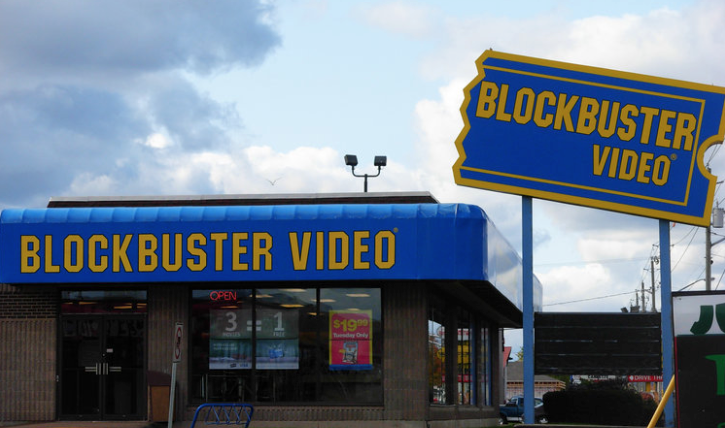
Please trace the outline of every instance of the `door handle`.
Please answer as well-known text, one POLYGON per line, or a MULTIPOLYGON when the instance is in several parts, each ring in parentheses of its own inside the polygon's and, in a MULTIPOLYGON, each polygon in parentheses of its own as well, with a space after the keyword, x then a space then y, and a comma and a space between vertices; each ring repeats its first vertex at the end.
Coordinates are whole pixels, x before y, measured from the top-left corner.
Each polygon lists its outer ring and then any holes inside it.
POLYGON ((122 366, 110 366, 109 363, 97 363, 93 366, 85 366, 83 370, 87 373, 93 373, 99 376, 109 375, 109 373, 118 373, 122 372, 122 366))

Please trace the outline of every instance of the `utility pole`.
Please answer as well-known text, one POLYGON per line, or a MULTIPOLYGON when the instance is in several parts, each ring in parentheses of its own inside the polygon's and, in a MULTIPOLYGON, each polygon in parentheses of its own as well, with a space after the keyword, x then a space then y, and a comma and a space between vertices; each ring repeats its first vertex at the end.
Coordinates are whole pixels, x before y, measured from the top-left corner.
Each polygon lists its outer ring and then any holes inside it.
POLYGON ((712 263, 711 250, 713 246, 723 241, 725 237, 712 244, 711 235, 711 227, 719 228, 723 228, 723 209, 718 206, 713 209, 711 223, 706 229, 706 257, 705 261, 706 265, 706 274, 705 278, 706 286, 706 291, 711 291, 711 267, 712 263))
POLYGON ((635 291, 635 295, 636 301, 635 299, 635 304, 634 308, 630 308, 632 309, 631 312, 634 313, 635 311, 633 309, 636 308, 636 312, 641 312, 640 311, 639 298, 639 293, 635 291))
POLYGON ((641 285, 641 291, 642 299, 641 312, 647 312, 646 310, 646 306, 644 282, 642 280, 641 285))

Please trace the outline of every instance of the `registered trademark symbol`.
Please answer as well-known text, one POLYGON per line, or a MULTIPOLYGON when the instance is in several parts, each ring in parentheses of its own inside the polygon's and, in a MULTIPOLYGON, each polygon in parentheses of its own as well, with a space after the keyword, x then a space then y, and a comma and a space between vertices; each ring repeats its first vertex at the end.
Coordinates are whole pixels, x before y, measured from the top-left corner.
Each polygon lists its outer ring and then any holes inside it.
POLYGON ((397 227, 393 229, 394 234, 395 233, 398 233, 398 228, 397 227))
POLYGON ((675 161, 677 159, 677 155, 678 154, 674 153, 670 155, 670 159, 673 161, 675 161))

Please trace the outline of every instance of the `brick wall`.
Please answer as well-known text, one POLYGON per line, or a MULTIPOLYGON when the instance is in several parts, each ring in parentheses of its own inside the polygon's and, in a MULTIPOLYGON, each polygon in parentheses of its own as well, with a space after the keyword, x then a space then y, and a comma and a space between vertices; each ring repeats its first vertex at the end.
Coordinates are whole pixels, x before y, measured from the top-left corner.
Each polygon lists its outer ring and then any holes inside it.
POLYGON ((410 282, 392 284, 385 289, 383 302, 384 336, 384 347, 385 357, 383 365, 384 369, 384 419, 393 420, 426 420, 428 404, 427 361, 428 353, 426 287, 410 282))
POLYGON ((57 328, 58 292, 53 289, 26 287, 22 288, 0 283, 0 398, 0 421, 47 421, 55 419, 55 404, 56 384, 55 379, 57 355, 57 328))
POLYGON ((33 287, 27 286, 21 287, 4 284, 0 284, 0 319, 36 319, 57 318, 59 301, 59 292, 52 288, 42 287, 33 287))

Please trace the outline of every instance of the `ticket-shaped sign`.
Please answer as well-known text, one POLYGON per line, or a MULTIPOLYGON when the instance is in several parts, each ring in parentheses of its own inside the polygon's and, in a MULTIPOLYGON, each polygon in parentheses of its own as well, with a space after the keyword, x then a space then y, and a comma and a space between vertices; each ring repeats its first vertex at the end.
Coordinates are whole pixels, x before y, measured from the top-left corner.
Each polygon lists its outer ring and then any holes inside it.
POLYGON ((488 50, 477 61, 478 75, 465 89, 465 99, 461 109, 465 126, 456 141, 459 157, 453 168, 456 184, 704 226, 709 224, 716 177, 709 173, 704 159, 705 151, 714 144, 722 143, 725 132, 725 88, 501 53, 488 50))

